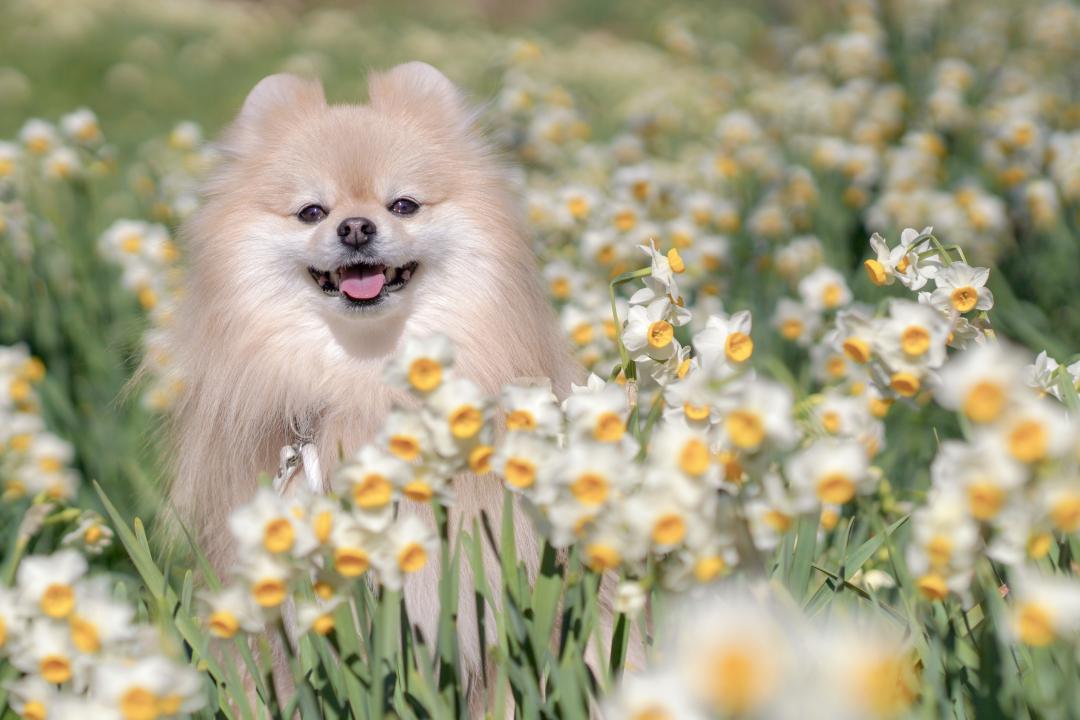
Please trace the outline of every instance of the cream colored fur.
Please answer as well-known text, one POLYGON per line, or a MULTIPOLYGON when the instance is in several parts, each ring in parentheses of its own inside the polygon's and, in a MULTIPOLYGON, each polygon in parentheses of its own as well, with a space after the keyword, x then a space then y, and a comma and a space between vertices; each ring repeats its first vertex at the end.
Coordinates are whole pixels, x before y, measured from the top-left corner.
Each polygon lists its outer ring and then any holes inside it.
MULTIPOLYGON (((181 231, 190 266, 172 341, 186 385, 172 422, 176 469, 170 497, 220 571, 227 572, 234 558, 226 517, 254 493, 258 473, 275 473, 279 449, 291 439, 291 424, 311 423, 326 476, 339 465, 339 452, 351 453, 373 437, 397 397, 382 381, 382 367, 406 337, 445 332, 456 346, 456 368, 491 393, 522 376, 550 376, 560 396, 577 373, 544 293, 507 172, 476 131, 475 117, 460 93, 437 69, 411 62, 370 78, 368 105, 327 105, 320 85, 288 75, 269 76, 255 87, 221 142, 223 160, 205 188, 205 202, 181 231), (340 298, 325 297, 306 271, 308 265, 331 268, 341 249, 334 231, 341 218, 367 216, 380 225, 379 248, 389 266, 419 260, 417 276, 378 313, 346 311, 340 298), (408 194, 422 203, 414 218, 395 218, 385 208, 395 197, 408 194), (311 201, 327 206, 331 215, 316 226, 304 225, 294 214, 311 201)), ((496 478, 463 477, 455 480, 457 522, 485 509, 498 522, 503 492, 496 478)), ((436 567, 405 588, 411 613, 431 640, 437 615, 436 567)), ((465 664, 478 671, 479 654, 472 614, 463 608, 460 630, 465 664)), ((536 538, 528 522, 518 524, 518 541, 535 555, 536 538)), ((465 586, 461 597, 471 603, 472 592, 465 586)))

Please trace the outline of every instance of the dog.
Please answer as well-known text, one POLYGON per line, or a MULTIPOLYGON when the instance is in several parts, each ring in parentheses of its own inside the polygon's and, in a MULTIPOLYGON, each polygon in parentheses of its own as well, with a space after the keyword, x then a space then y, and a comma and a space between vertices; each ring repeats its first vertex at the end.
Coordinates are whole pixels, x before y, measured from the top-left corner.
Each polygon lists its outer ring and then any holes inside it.
MULTIPOLYGON (((254 495, 259 474, 276 472, 280 450, 300 432, 312 435, 326 491, 341 450, 350 453, 372 439, 398 396, 383 382, 383 366, 407 338, 441 332, 455 344, 455 369, 493 395, 515 378, 547 376, 560 397, 581 374, 557 324, 538 271, 508 169, 477 127, 477 112, 452 82, 428 64, 411 62, 369 77, 367 104, 328 105, 320 83, 285 74, 269 76, 256 85, 219 141, 221 162, 205 183, 203 203, 180 230, 189 263, 170 342, 184 385, 171 422, 175 459, 170 499, 218 571, 227 574, 234 560, 227 515, 254 495)), ((498 523, 504 494, 497 478, 459 478, 451 527, 471 527, 472 517, 484 510, 498 523)), ((405 586, 410 617, 433 639, 438 613, 436 567, 405 586)), ((480 672, 476 628, 468 629, 472 591, 463 585, 459 624, 463 665, 480 672)), ((528 521, 518 518, 518 540, 523 556, 537 555, 539 543, 528 521)))

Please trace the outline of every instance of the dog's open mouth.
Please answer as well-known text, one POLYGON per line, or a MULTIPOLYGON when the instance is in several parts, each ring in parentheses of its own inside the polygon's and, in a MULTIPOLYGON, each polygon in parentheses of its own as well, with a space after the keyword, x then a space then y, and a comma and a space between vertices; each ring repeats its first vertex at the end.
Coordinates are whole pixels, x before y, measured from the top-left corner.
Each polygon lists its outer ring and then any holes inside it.
POLYGON ((309 266, 308 271, 323 292, 330 296, 341 296, 349 303, 357 306, 372 305, 382 301, 390 293, 399 291, 408 283, 418 266, 416 260, 399 267, 391 267, 380 264, 368 264, 364 263, 345 265, 333 270, 320 270, 309 266))

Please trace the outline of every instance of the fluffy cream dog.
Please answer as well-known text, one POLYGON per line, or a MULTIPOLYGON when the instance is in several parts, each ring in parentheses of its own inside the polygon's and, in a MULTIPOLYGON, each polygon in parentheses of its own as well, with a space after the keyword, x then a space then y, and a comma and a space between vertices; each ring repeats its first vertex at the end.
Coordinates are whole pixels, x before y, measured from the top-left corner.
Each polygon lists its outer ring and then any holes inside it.
MULTIPOLYGON (((205 202, 182 230, 191 264, 172 342, 186 386, 173 420, 176 466, 170 497, 218 568, 226 571, 232 560, 227 514, 253 494, 258 474, 277 471, 279 452, 301 429, 312 432, 324 473, 333 473, 341 447, 348 454, 373 437, 395 398, 382 379, 383 365, 405 338, 442 332, 456 344, 456 369, 493 393, 515 378, 547 375, 560 395, 576 372, 543 290, 506 170, 477 132, 474 114, 457 88, 435 68, 411 62, 370 78, 368 105, 327 105, 320 84, 287 75, 268 76, 251 91, 240 113, 221 140, 222 162, 205 187, 205 202)), ((482 509, 498 518, 503 492, 496 478, 469 478, 457 480, 455 515, 459 523, 482 509)), ((413 619, 429 630, 435 625, 437 568, 405 589, 413 619)), ((460 628, 467 664, 479 662, 475 629, 460 628)), ((532 532, 523 522, 519 540, 531 554, 532 532)))

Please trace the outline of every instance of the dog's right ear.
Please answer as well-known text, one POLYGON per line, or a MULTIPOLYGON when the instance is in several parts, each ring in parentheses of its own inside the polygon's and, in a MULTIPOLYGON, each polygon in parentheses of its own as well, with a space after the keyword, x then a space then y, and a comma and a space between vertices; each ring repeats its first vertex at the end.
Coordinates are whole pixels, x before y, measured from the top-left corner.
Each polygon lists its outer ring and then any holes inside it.
POLYGON ((326 106, 322 85, 316 80, 308 80, 292 74, 283 73, 268 76, 255 85, 246 98, 238 116, 225 132, 221 142, 222 149, 230 154, 242 155, 249 146, 258 142, 270 127, 326 106))

